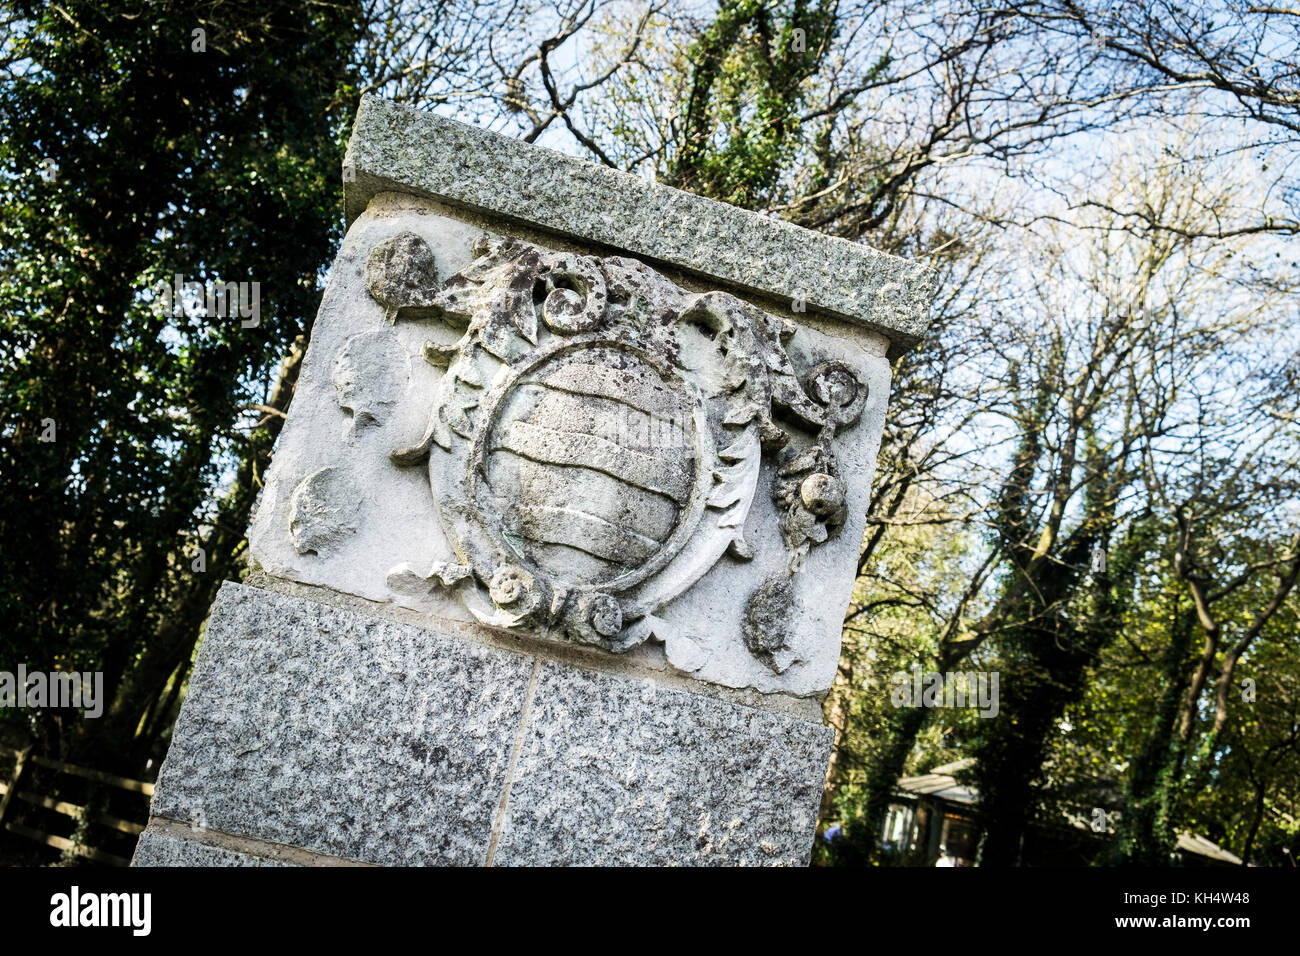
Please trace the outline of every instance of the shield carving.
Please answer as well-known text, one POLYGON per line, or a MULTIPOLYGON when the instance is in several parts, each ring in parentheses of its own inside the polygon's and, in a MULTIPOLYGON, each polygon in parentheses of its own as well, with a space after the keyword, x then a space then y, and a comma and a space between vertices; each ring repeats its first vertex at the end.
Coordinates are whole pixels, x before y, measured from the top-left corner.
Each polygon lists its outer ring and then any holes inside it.
POLYGON ((488 440, 483 481, 490 505, 502 516, 503 534, 518 556, 566 586, 592 585, 620 589, 662 567, 680 547, 694 517, 691 506, 703 493, 696 442, 707 427, 693 393, 678 376, 657 370, 649 357, 625 347, 596 344, 547 356, 517 380, 505 399, 488 440))
POLYGON ((433 255, 410 233, 379 244, 369 257, 370 289, 394 320, 441 320, 464 330, 453 347, 425 346, 428 362, 445 369, 423 439, 391 456, 399 467, 426 463, 439 516, 459 560, 422 570, 403 564, 390 573, 391 587, 410 587, 412 580, 455 589, 473 614, 488 625, 526 628, 540 635, 623 651, 651 635, 655 611, 689 587, 728 551, 743 559, 750 554, 741 532, 757 487, 764 448, 780 451, 791 436, 772 414, 777 407, 818 438, 798 455, 786 447, 774 498, 780 504, 792 575, 807 548, 835 531, 842 520, 842 494, 830 442, 836 430, 858 418, 867 392, 846 366, 833 362, 814 370, 804 390, 781 343, 793 331, 765 312, 724 293, 691 294, 634 259, 579 256, 485 235, 475 244, 475 263, 438 286, 416 290, 400 270, 405 258, 427 265, 433 255), (814 476, 817 494, 810 504, 800 492, 814 476))

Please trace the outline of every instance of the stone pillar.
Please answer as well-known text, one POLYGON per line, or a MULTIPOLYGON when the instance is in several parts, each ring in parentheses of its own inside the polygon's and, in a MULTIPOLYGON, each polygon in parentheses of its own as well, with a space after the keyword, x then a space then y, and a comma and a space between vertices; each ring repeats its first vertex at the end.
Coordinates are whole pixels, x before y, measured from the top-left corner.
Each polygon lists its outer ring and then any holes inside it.
POLYGON ((215 604, 135 864, 806 864, 832 739, 818 708, 835 672, 889 389, 889 355, 914 345, 925 329, 933 278, 923 266, 451 121, 365 98, 343 166, 348 230, 332 270, 292 404, 248 537, 257 572, 244 584, 225 583, 215 604))

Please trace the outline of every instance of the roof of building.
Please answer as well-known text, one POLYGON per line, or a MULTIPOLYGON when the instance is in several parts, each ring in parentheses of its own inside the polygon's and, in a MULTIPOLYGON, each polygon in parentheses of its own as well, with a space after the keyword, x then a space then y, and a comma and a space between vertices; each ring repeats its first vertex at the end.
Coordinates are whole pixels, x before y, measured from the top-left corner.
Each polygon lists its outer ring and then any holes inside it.
POLYGON ((979 798, 978 793, 974 788, 958 784, 953 774, 969 768, 975 763, 971 757, 934 768, 929 774, 903 778, 898 781, 898 789, 915 795, 936 797, 953 803, 972 805, 978 803, 979 798))

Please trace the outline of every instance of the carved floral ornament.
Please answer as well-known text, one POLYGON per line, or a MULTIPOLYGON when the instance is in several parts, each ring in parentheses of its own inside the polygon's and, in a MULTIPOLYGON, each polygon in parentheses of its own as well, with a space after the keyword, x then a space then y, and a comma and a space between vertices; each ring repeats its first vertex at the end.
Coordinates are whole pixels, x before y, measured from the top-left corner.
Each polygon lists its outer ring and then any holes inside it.
POLYGON ((395 591, 450 588, 483 623, 625 652, 664 626, 654 613, 699 580, 726 552, 743 561, 753 554, 742 534, 765 454, 777 456, 772 494, 788 556, 784 570, 749 595, 744 640, 752 653, 778 672, 794 659, 784 647, 782 620, 791 604, 791 584, 810 548, 836 534, 845 519, 844 489, 832 446, 835 432, 859 420, 868 389, 845 363, 830 362, 809 370, 803 385, 783 346, 796 327, 723 292, 688 293, 637 260, 552 251, 511 239, 479 237, 471 265, 439 284, 432 251, 420 237, 406 231, 374 246, 367 262, 367 287, 393 321, 439 320, 464 331, 454 346, 425 345, 425 359, 444 370, 422 439, 390 455, 397 467, 427 466, 434 500, 459 562, 393 568, 387 580, 395 591))

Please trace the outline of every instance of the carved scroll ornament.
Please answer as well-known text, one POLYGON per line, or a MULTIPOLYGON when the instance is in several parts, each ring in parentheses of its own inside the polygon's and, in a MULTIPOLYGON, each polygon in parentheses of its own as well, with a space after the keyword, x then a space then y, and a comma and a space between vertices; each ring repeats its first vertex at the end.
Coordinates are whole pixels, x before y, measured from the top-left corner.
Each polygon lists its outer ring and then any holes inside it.
POLYGON ((791 663, 780 632, 780 616, 807 551, 836 533, 845 519, 844 490, 831 443, 837 431, 859 420, 868 391, 848 365, 832 361, 810 370, 803 384, 784 347, 795 327, 726 293, 689 293, 636 260, 552 251, 515 240, 479 237, 471 265, 439 284, 432 252, 417 235, 404 232, 374 247, 368 261, 368 288, 392 321, 439 320, 464 331, 454 346, 425 345, 425 359, 445 370, 422 439, 391 454, 397 466, 427 465, 434 500, 458 561, 428 568, 396 567, 388 577, 392 589, 450 588, 482 622, 623 652, 647 639, 660 624, 654 613, 701 578, 726 552, 745 560, 752 555, 743 533, 765 453, 777 456, 772 494, 788 556, 786 572, 749 595, 745 643, 754 655, 778 672, 791 663))

